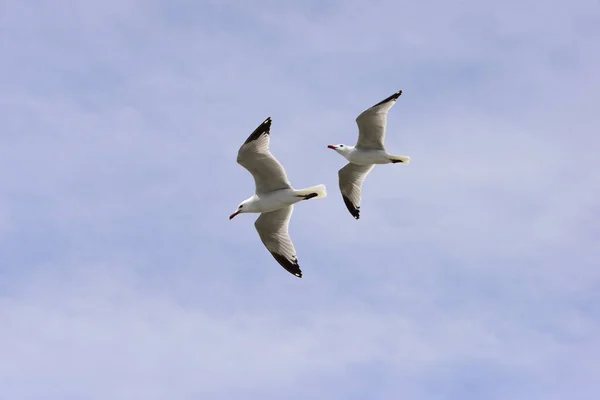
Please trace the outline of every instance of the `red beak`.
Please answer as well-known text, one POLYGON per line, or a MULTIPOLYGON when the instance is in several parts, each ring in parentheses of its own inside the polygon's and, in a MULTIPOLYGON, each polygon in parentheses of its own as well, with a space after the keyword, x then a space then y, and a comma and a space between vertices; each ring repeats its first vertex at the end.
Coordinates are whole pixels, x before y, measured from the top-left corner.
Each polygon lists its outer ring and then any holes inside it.
POLYGON ((336 147, 333 145, 328 145, 327 148, 331 149, 335 149, 336 147))
POLYGON ((229 220, 233 219, 234 217, 240 213, 240 211, 238 211, 234 212, 234 213, 230 215, 229 220))

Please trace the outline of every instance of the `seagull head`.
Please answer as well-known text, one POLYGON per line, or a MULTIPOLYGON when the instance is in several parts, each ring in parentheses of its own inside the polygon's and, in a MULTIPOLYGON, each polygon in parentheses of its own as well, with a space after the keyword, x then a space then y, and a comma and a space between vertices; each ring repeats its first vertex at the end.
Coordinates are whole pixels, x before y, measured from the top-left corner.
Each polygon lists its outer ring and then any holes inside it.
POLYGON ((327 148, 332 149, 341 154, 345 154, 349 152, 354 147, 342 144, 338 144, 336 145, 328 145, 327 148))
POLYGON ((235 212, 232 213, 229 218, 230 220, 232 219, 239 214, 242 213, 246 212, 246 210, 244 208, 245 202, 241 202, 243 203, 240 203, 235 212))
POLYGON ((239 214, 244 213, 250 213, 257 212, 256 201, 254 197, 255 196, 253 196, 248 199, 245 200, 240 203, 235 211, 231 214, 229 218, 230 220, 232 219, 239 214))

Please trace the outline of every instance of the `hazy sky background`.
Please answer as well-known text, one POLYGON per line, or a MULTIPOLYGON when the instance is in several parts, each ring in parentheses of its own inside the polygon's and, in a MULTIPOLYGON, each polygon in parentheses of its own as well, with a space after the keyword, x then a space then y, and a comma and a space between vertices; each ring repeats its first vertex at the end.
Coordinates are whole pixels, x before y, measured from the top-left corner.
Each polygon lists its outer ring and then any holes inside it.
POLYGON ((429 399, 596 400, 600 394, 600 168, 599 100, 600 86, 600 3, 596 1, 369 1, 261 1, 123 0, 89 1, 1 0, 0 13, 0 398, 13 400, 248 399, 429 399), (273 118, 271 147, 297 188, 325 183, 330 197, 297 205, 290 228, 304 276, 298 280, 279 266, 260 242, 253 225, 256 215, 243 214, 230 222, 227 217, 255 188, 250 174, 234 162, 239 145, 268 115, 273 118), (411 155, 411 165, 377 166, 365 183, 360 221, 349 216, 337 188, 337 171, 345 162, 325 145, 355 142, 357 113, 400 89, 405 92, 389 113, 387 145, 392 153, 411 155))

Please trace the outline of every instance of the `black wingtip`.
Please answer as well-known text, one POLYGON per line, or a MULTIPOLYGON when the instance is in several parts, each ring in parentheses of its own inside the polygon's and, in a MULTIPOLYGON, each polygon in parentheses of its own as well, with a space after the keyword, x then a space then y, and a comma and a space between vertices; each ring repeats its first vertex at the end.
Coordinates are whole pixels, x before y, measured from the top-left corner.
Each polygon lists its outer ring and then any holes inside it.
POLYGON ((261 135, 266 134, 270 134, 270 130, 271 124, 272 122, 271 117, 267 117, 252 133, 247 139, 244 143, 245 144, 246 144, 253 141, 258 139, 261 135))
POLYGON ((380 102, 371 107, 371 108, 376 107, 380 105, 384 104, 390 101, 396 101, 402 94, 402 90, 400 90, 380 102))
POLYGON ((353 204, 347 196, 343 195, 342 196, 345 204, 348 210, 354 218, 358 220, 360 217, 360 207, 353 204))
POLYGON ((300 268, 297 260, 295 257, 291 260, 287 258, 281 254, 270 252, 277 262, 285 269, 290 273, 298 278, 302 278, 302 272, 300 268))

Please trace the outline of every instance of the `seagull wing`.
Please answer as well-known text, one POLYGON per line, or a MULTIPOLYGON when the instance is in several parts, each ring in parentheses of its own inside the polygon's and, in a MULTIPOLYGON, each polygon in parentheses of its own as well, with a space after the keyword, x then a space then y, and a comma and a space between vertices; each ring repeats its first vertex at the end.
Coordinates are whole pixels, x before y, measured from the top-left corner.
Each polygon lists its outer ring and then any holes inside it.
POLYGON ((303 276, 297 260, 296 251, 289 236, 288 229, 289 223, 293 210, 293 205, 275 211, 263 213, 258 218, 255 223, 255 227, 263 243, 272 255, 282 267, 292 274, 300 278, 303 276))
POLYGON ((359 219, 361 195, 361 187, 364 180, 370 171, 373 169, 374 165, 358 165, 349 163, 338 171, 339 181, 339 185, 345 205, 355 219, 359 219))
POLYGON ((402 93, 401 90, 392 95, 371 107, 363 111, 356 119, 359 130, 359 135, 355 148, 366 149, 384 150, 384 143, 387 119, 387 113, 402 93))
POLYGON ((237 162, 250 172, 253 176, 255 181, 255 189, 256 193, 267 193, 281 189, 292 188, 284 169, 277 159, 273 156, 269 150, 270 136, 271 118, 269 117, 260 125, 255 130, 248 138, 240 148, 238 152, 237 162))

